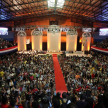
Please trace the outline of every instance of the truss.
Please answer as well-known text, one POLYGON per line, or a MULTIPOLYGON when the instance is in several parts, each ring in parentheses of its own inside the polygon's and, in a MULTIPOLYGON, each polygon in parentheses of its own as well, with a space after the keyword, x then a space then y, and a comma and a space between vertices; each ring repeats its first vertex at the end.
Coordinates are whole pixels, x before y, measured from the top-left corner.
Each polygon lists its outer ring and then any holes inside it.
POLYGON ((0 20, 12 20, 16 21, 27 18, 29 19, 34 17, 37 18, 39 17, 52 15, 65 16, 67 17, 79 19, 79 18, 84 19, 86 19, 90 21, 108 21, 108 1, 106 0, 65 0, 65 2, 63 8, 55 8, 57 7, 52 8, 48 8, 48 5, 47 0, 0 0, 0 20))

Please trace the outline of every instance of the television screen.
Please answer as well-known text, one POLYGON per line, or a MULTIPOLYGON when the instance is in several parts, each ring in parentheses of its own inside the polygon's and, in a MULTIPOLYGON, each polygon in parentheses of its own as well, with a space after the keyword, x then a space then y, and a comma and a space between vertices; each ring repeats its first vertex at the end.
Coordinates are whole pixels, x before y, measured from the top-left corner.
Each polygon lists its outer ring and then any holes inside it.
POLYGON ((92 32, 92 29, 93 29, 94 32, 95 28, 86 28, 82 28, 82 32, 92 32))
POLYGON ((99 30, 99 35, 102 36, 108 36, 108 28, 103 28, 99 30))
POLYGON ((8 35, 8 28, 2 27, 0 27, 0 35, 8 35))

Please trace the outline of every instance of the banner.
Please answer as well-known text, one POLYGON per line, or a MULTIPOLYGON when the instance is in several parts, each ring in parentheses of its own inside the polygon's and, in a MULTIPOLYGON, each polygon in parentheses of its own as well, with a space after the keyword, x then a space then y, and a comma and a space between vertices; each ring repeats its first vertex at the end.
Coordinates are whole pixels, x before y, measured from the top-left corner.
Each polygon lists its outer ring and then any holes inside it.
POLYGON ((13 47, 6 48, 4 49, 0 49, 0 55, 2 55, 8 53, 13 52, 18 50, 18 47, 17 46, 13 46, 13 47))
POLYGON ((91 50, 94 50, 99 52, 108 54, 108 49, 100 48, 93 46, 91 46, 91 50))

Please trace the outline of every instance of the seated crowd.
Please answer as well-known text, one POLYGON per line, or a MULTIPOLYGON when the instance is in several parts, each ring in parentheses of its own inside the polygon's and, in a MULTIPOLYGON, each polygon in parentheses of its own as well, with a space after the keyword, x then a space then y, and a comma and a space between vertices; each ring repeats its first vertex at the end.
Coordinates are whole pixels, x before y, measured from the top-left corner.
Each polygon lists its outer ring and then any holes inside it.
POLYGON ((106 39, 101 42, 98 42, 94 45, 97 47, 101 48, 108 49, 108 38, 106 39))
MULTIPOLYGON (((92 106, 89 108, 92 108, 93 104, 95 105, 95 108, 103 108, 102 106, 100 107, 96 107, 101 96, 101 104, 103 103, 102 98, 103 93, 104 95, 105 89, 105 83, 107 83, 108 81, 108 56, 100 53, 94 52, 91 51, 92 57, 86 57, 70 56, 72 57, 60 56, 58 57, 61 68, 63 73, 68 90, 69 91, 71 91, 71 94, 74 94, 78 102, 78 99, 79 101, 81 95, 84 94, 85 94, 85 98, 87 102, 91 102, 92 103, 88 106, 92 106)), ((84 108, 80 106, 79 106, 78 108, 84 108)))
POLYGON ((93 52, 91 52, 92 56, 91 58, 87 57, 88 58, 82 57, 73 56, 71 57, 67 57, 63 55, 58 56, 59 61, 66 83, 68 89, 68 93, 64 92, 62 94, 62 99, 59 92, 57 94, 55 91, 55 77, 54 72, 53 59, 51 55, 45 55, 25 54, 21 54, 13 53, 1 56, 0 57, 0 96, 1 108, 94 108, 104 108, 108 108, 107 101, 108 103, 108 93, 104 91, 107 89, 107 88, 105 84, 108 80, 108 57, 105 55, 99 53, 93 52))
POLYGON ((0 39, 0 49, 2 49, 14 46, 13 44, 8 41, 1 38, 0 39))
MULTIPOLYGON (((37 101, 37 97, 36 97, 38 94, 40 101, 42 98, 43 103, 46 102, 46 97, 50 102, 51 95, 55 90, 54 86, 55 84, 54 69, 53 65, 52 56, 44 56, 30 55, 26 55, 14 53, 13 54, 2 56, 1 55, 0 62, 0 86, 2 87, 0 91, 2 103, 1 107, 4 108, 6 102, 8 101, 8 105, 10 102, 10 105, 13 107, 11 104, 12 103, 19 105, 21 102, 22 104, 22 100, 26 102, 25 103, 23 106, 24 108, 28 108, 27 105, 28 101, 30 101, 30 106, 35 101, 33 100, 37 101), (16 98, 16 102, 15 100, 16 98)), ((35 108, 34 106, 33 108, 35 108)), ((37 106, 36 108, 38 108, 37 106)))

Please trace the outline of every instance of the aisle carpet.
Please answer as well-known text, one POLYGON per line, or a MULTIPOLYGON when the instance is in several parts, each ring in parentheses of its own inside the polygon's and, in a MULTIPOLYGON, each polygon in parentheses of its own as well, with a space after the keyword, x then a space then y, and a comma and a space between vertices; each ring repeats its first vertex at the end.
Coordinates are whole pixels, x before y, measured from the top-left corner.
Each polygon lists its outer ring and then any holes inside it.
POLYGON ((53 60, 54 66, 55 72, 54 70, 55 74, 55 79, 56 89, 56 93, 59 92, 62 94, 62 92, 67 92, 67 89, 63 75, 61 70, 57 56, 57 54, 53 54, 53 60))

